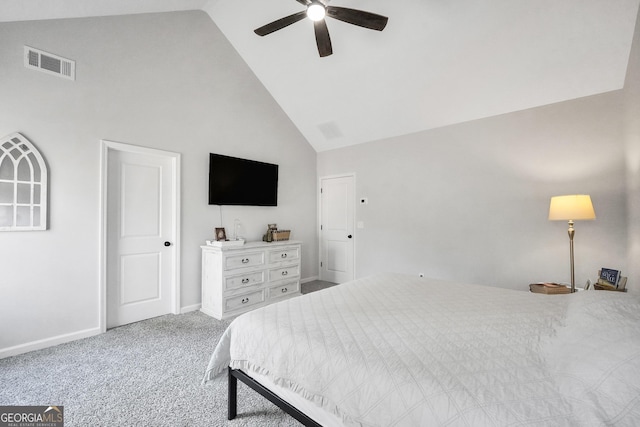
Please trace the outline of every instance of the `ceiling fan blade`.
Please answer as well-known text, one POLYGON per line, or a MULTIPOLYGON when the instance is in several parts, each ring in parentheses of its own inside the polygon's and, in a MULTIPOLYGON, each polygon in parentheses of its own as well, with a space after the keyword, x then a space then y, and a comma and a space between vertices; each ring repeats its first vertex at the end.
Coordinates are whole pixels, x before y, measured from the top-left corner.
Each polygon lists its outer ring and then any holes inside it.
POLYGON ((327 6, 326 9, 327 16, 352 24, 373 30, 382 31, 385 27, 388 21, 388 18, 380 15, 360 10, 345 8, 341 7, 327 6))
POLYGON ((332 46, 326 22, 323 18, 322 20, 314 22, 314 27, 316 39, 318 50, 320 57, 324 57, 328 56, 332 54, 332 46))
POLYGON ((311 2, 311 0, 296 0, 296 1, 305 6, 308 6, 311 2))
POLYGON ((272 22, 254 30, 255 33, 260 36, 264 36, 286 27, 303 19, 307 16, 306 10, 285 17, 272 22))

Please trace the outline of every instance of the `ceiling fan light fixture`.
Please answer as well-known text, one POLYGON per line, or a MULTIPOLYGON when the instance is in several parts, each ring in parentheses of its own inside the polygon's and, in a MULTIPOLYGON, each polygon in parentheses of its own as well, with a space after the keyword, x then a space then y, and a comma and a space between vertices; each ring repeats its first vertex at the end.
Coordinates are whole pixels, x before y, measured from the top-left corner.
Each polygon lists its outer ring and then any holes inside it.
POLYGON ((313 21, 313 27, 315 35, 316 43, 320 57, 325 57, 333 54, 332 45, 325 17, 333 18, 350 24, 373 30, 382 31, 386 26, 388 19, 387 17, 366 11, 346 8, 335 6, 328 6, 324 3, 331 0, 296 0, 300 4, 304 5, 306 9, 292 14, 276 20, 254 30, 258 36, 265 36, 274 32, 282 29, 307 18, 313 21))
POLYGON ((318 21, 322 20, 326 16, 326 12, 325 8, 321 3, 317 2, 312 2, 307 9, 307 17, 313 21, 318 21))

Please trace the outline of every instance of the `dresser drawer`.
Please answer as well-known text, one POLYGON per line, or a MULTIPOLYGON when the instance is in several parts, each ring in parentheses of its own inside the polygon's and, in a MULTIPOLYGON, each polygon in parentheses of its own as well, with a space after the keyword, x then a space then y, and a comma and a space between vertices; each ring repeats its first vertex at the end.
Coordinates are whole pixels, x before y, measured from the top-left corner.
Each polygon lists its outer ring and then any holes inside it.
POLYGON ((269 270, 269 281, 275 281, 289 278, 293 277, 297 277, 299 274, 299 265, 290 266, 279 268, 269 270))
POLYGON ((299 291, 299 281, 293 281, 269 288, 268 292, 268 297, 270 300, 284 297, 290 295, 299 291))
POLYGON ((250 306, 261 303, 265 301, 265 296, 263 290, 253 292, 225 299, 225 311, 229 311, 250 306))
POLYGON ((254 285, 262 283, 265 281, 265 271, 256 271, 258 272, 247 273, 239 275, 227 277, 225 279, 225 290, 231 290, 254 285))
POLYGON ((226 256, 224 263, 224 270, 230 270, 240 268, 260 266, 265 264, 265 252, 255 252, 249 253, 226 256))
POLYGON ((289 247, 291 248, 286 248, 279 250, 273 250, 269 251, 269 263, 275 263, 285 261, 289 261, 298 260, 300 257, 300 253, 299 248, 295 247, 289 247))

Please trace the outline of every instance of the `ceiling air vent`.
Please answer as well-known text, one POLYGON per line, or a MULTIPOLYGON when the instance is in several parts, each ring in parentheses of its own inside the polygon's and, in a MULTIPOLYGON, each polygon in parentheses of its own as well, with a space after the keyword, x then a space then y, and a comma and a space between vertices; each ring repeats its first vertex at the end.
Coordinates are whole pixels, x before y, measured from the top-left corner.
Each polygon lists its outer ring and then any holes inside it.
POLYGON ((38 70, 50 74, 56 75, 71 80, 75 80, 75 61, 74 61, 27 46, 24 46, 24 61, 25 67, 38 70))
POLYGON ((326 140, 330 140, 342 137, 343 133, 335 122, 328 122, 320 124, 317 126, 325 138, 326 140))

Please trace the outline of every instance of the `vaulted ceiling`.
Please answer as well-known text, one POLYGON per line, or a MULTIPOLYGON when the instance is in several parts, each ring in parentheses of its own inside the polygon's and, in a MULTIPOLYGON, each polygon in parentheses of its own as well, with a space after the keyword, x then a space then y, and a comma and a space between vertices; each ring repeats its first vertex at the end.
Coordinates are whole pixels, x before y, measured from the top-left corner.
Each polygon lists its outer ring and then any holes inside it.
POLYGON ((389 17, 389 23, 382 32, 368 30, 333 19, 327 19, 334 54, 320 59, 316 46, 312 22, 306 19, 267 36, 259 37, 252 30, 276 19, 304 10, 304 5, 293 0, 0 0, 0 22, 203 9, 217 25, 296 126, 317 151, 321 151, 405 134, 620 89, 623 87, 640 0, 353 0, 331 0, 331 5, 369 11, 389 17))

